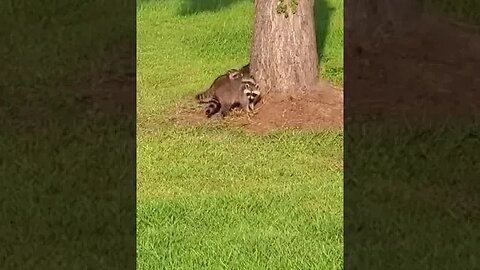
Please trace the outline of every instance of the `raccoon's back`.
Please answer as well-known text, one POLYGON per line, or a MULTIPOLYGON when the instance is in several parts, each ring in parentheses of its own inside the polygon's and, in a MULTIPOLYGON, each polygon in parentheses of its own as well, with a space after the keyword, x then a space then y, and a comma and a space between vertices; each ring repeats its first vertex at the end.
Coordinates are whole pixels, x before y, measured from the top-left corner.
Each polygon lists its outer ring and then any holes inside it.
POLYGON ((215 95, 222 104, 232 104, 230 105, 239 104, 243 104, 248 101, 248 99, 246 95, 244 95, 237 85, 234 84, 229 87, 225 87, 216 93, 215 95))
POLYGON ((227 75, 224 74, 216 78, 208 89, 196 95, 195 97, 198 101, 207 103, 213 96, 215 96, 218 91, 218 90, 222 88, 223 84, 225 84, 225 80, 229 80, 228 79, 227 75))

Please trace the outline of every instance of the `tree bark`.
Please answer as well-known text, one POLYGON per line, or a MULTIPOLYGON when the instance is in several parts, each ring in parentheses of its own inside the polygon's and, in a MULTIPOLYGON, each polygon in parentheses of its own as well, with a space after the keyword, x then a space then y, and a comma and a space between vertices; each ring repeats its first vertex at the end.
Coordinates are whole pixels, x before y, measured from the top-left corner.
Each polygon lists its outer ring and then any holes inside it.
MULTIPOLYGON (((287 19, 284 14, 277 13, 277 4, 279 0, 255 0, 255 19, 254 30, 250 53, 250 68, 262 91, 283 92, 311 89, 317 83, 318 69, 318 62, 314 18, 314 0, 297 0, 298 4, 295 15, 289 10, 287 19)), ((286 4, 291 1, 285 0, 286 4)))

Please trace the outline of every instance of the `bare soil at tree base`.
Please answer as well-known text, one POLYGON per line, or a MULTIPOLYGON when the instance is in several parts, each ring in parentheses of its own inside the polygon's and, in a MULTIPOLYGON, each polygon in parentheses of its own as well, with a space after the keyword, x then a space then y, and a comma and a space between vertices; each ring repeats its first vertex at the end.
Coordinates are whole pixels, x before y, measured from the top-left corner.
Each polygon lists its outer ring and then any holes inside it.
POLYGON ((263 133, 275 130, 298 128, 302 129, 315 130, 331 128, 343 128, 343 91, 330 86, 328 83, 321 81, 315 88, 308 91, 294 91, 290 94, 277 93, 268 95, 256 105, 256 113, 248 118, 244 112, 237 109, 233 111, 230 115, 223 120, 208 119, 204 113, 204 106, 197 105, 193 99, 179 106, 180 108, 171 120, 180 123, 191 125, 211 122, 222 121, 232 126, 240 126, 244 128, 249 132, 259 133, 263 133))

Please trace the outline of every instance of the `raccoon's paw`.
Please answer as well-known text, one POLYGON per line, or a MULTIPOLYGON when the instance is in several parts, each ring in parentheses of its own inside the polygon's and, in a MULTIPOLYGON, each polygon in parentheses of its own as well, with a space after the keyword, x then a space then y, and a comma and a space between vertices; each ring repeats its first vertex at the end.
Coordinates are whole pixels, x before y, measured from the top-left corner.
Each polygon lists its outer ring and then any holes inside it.
POLYGON ((246 114, 255 115, 259 112, 256 110, 249 110, 251 111, 246 114))

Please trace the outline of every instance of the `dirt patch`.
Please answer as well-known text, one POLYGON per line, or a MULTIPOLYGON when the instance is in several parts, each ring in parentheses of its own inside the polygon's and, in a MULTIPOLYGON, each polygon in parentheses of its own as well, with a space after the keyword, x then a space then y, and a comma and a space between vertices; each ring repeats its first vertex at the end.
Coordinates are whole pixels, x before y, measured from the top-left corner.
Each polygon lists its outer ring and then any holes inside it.
MULTIPOLYGON (((237 110, 233 111, 231 115, 222 122, 232 126, 240 126, 251 132, 258 133, 264 133, 272 130, 287 129, 295 128, 300 129, 317 130, 331 128, 341 128, 343 125, 343 91, 335 88, 322 81, 313 89, 303 92, 298 92, 292 91, 292 94, 270 94, 262 101, 257 106, 257 112, 248 119, 244 113, 237 110)), ((193 125, 219 121, 211 119, 207 119, 204 114, 204 109, 201 105, 196 105, 193 99, 181 105, 181 108, 171 120, 184 124, 193 125)))
POLYGON ((265 103, 260 105, 258 113, 247 127, 249 129, 253 131, 265 132, 274 129, 296 128, 309 129, 313 130, 329 128, 337 128, 343 126, 343 91, 334 88, 323 82, 315 88, 309 91, 292 94, 273 94, 267 97, 265 103))

